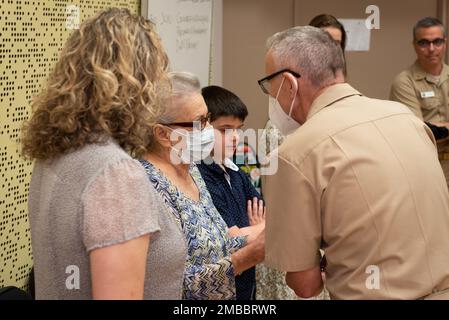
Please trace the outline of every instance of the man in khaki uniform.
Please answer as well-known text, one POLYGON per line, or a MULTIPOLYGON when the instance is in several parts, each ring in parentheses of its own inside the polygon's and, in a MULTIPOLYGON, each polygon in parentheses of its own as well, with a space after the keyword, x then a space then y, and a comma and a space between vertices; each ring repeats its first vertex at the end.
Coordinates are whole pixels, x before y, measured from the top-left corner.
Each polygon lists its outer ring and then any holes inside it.
MULTIPOLYGON (((391 100, 400 102, 408 106, 416 116, 425 121, 437 126, 449 128, 449 66, 443 63, 444 56, 446 51, 447 39, 444 27, 437 18, 427 17, 417 22, 413 30, 414 39, 413 44, 417 57, 416 62, 410 67, 399 74, 395 79, 392 85, 390 96, 391 100)), ((439 145, 439 154, 442 166, 445 173, 447 182, 449 183, 449 148, 445 143, 439 145)))
POLYGON ((341 49, 324 31, 311 27, 297 27, 276 34, 269 39, 265 65, 267 77, 258 81, 262 89, 277 101, 269 117, 277 127, 290 126, 294 123, 302 126, 288 136, 277 152, 278 170, 274 175, 264 177, 263 189, 267 207, 265 265, 287 272, 286 282, 300 297, 307 298, 316 295, 322 288, 319 248, 324 249, 327 260, 326 286, 333 299, 396 299, 449 298, 449 195, 437 156, 433 135, 427 126, 400 103, 367 98, 344 82, 344 64, 341 49))

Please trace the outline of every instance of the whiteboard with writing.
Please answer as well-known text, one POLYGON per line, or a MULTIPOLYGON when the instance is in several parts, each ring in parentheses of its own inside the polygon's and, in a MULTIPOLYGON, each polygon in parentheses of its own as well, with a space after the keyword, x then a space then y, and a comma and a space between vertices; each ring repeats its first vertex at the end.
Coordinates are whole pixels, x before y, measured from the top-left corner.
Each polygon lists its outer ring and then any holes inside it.
POLYGON ((142 2, 142 15, 156 23, 157 31, 170 60, 170 67, 171 71, 188 71, 193 73, 199 77, 202 86, 207 86, 209 82, 210 54, 211 44, 212 8, 212 0, 147 0, 142 2))

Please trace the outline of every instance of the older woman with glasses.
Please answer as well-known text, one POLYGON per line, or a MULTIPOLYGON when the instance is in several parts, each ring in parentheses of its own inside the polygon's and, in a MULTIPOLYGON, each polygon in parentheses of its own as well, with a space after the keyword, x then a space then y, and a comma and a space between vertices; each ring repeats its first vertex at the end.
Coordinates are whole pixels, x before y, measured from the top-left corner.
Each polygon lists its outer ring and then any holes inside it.
POLYGON ((146 170, 148 177, 184 235, 187 246, 187 253, 183 285, 183 299, 236 299, 235 276, 261 262, 264 257, 264 233, 261 225, 244 228, 228 227, 215 207, 210 195, 195 163, 209 156, 214 144, 214 132, 208 121, 208 110, 201 93, 199 81, 196 77, 188 73, 172 73, 170 77, 172 82, 172 98, 158 124, 153 126, 152 139, 152 147, 141 162, 146 170))

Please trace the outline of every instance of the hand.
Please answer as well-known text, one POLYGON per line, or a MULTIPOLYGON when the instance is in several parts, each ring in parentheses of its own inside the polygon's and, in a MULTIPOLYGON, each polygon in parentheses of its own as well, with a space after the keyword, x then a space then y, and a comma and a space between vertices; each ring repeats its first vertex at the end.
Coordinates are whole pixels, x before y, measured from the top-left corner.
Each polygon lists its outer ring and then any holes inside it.
POLYGON ((246 236, 247 238, 247 242, 248 244, 255 241, 258 236, 264 231, 265 227, 265 221, 254 226, 239 228, 237 226, 233 226, 229 228, 228 229, 228 236, 231 237, 237 237, 246 236))
POLYGON ((265 222, 265 212, 266 214, 265 206, 263 202, 263 200, 260 200, 256 197, 254 197, 253 200, 248 200, 247 205, 247 212, 250 226, 256 225, 260 223, 265 222))
POLYGON ((256 255, 257 263, 260 263, 264 261, 265 255, 265 230, 259 233, 259 234, 254 241, 254 242, 256 249, 256 255))
POLYGON ((244 227, 246 228, 241 228, 240 231, 241 233, 247 236, 247 243, 251 243, 257 240, 258 237, 262 234, 264 234, 265 228, 265 221, 254 226, 244 227))
POLYGON ((445 128, 449 129, 449 122, 431 122, 431 124, 432 124, 439 127, 447 127, 445 128))
MULTIPOLYGON (((264 261, 265 253, 265 247, 264 249, 265 241, 265 233, 261 231, 255 238, 252 242, 247 244, 245 247, 241 248, 231 255, 231 259, 234 269, 234 275, 238 275, 252 267, 264 261)), ((254 228, 253 226, 248 228, 254 228)))
POLYGON ((241 230, 241 229, 236 226, 233 226, 228 229, 228 233, 229 237, 237 237, 242 236, 244 235, 241 230))

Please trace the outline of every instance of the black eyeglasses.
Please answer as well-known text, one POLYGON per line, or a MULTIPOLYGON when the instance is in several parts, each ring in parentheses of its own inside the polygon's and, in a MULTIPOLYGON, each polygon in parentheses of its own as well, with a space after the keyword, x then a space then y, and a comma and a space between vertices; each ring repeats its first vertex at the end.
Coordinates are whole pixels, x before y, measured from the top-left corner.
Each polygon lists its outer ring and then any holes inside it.
POLYGON ((426 39, 417 40, 416 42, 419 47, 424 48, 429 48, 432 43, 435 47, 440 47, 445 43, 445 39, 443 38, 437 38, 431 41, 426 39))
POLYGON ((269 81, 278 75, 284 72, 288 72, 290 73, 297 78, 300 78, 301 76, 299 73, 292 71, 288 69, 283 69, 279 71, 278 71, 267 76, 257 81, 262 90, 265 94, 269 94, 270 90, 269 85, 269 81))
POLYGON ((176 126, 190 128, 198 128, 200 124, 201 126, 201 130, 202 130, 208 125, 206 124, 210 122, 211 115, 209 112, 207 115, 203 116, 197 120, 185 122, 180 122, 164 123, 160 123, 166 126, 176 126))

